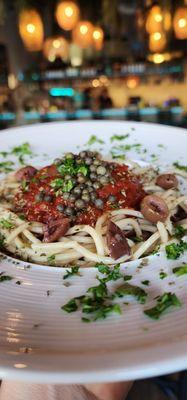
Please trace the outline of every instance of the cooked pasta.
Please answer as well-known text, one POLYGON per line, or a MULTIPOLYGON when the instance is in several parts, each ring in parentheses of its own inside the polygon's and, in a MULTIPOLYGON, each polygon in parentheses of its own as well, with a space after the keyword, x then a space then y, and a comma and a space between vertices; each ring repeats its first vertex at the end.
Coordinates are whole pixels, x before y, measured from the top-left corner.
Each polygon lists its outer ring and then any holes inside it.
POLYGON ((183 231, 187 231, 187 197, 179 192, 176 174, 187 179, 187 173, 176 169, 160 174, 151 167, 140 167, 137 163, 129 162, 130 166, 105 161, 96 153, 85 151, 78 155, 68 154, 50 166, 37 170, 33 167, 28 166, 8 175, 0 184, 0 236, 2 249, 17 258, 43 265, 60 266, 74 265, 89 266, 95 263, 104 263, 110 265, 139 258, 149 254, 160 245, 168 243, 175 234, 176 225, 181 225, 183 231))

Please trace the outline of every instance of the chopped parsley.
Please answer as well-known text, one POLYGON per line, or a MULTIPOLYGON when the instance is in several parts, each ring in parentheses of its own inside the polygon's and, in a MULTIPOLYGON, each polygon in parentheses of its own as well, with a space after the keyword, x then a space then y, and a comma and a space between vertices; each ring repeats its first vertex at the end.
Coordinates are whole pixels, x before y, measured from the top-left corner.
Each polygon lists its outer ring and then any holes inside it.
POLYGON ((110 140, 111 142, 116 141, 120 141, 124 140, 129 137, 129 134, 124 135, 120 135, 114 134, 116 135, 111 136, 110 140))
POLYGON ((168 275, 164 272, 162 270, 159 274, 160 279, 162 280, 166 278, 167 276, 168 275))
POLYGON ((6 157, 7 157, 9 153, 5 151, 1 151, 0 154, 1 156, 5 158, 6 157))
POLYGON ((183 254, 186 249, 187 251, 187 243, 181 240, 178 244, 174 243, 172 243, 166 246, 165 248, 166 254, 168 259, 177 259, 183 254))
POLYGON ((11 153, 17 156, 18 156, 19 161, 21 164, 25 164, 24 156, 29 155, 29 156, 33 155, 32 150, 31 152, 30 144, 27 142, 26 142, 21 145, 17 146, 12 149, 11 153))
POLYGON ((56 190, 58 195, 59 191, 66 192, 70 192, 74 186, 73 182, 71 181, 73 180, 64 181, 64 180, 60 178, 57 178, 53 180, 50 185, 55 190, 55 192, 56 190))
POLYGON ((64 280, 74 275, 78 275, 79 273, 79 267, 77 266, 75 266, 70 269, 72 270, 66 270, 66 273, 63 277, 64 280))
POLYGON ((107 266, 103 264, 99 264, 98 267, 96 263, 96 266, 101 273, 106 275, 106 277, 102 278, 97 277, 97 278, 100 282, 105 283, 111 281, 115 281, 123 277, 122 273, 120 271, 120 264, 116 264, 113 268, 107 266))
POLYGON ((99 319, 106 319, 109 314, 114 313, 121 315, 120 314, 122 313, 121 308, 119 304, 114 304, 110 305, 102 305, 98 311, 97 311, 95 315, 94 320, 95 321, 99 319))
POLYGON ((13 229, 15 226, 10 219, 4 219, 4 218, 0 220, 0 226, 4 229, 13 229))
POLYGON ((54 264, 55 260, 55 256, 56 257, 54 253, 53 255, 52 255, 48 257, 47 258, 47 262, 50 264, 54 264))
POLYGON ((183 165, 181 165, 177 162, 173 163, 173 164, 177 169, 182 170, 186 172, 187 172, 187 166, 183 165))
POLYGON ((15 162, 9 161, 3 161, 5 162, 0 162, 0 172, 4 173, 2 172, 7 173, 13 171, 12 165, 13 167, 14 163, 15 162))
POLYGON ((124 277, 124 281, 128 281, 132 279, 132 275, 125 275, 124 277))
POLYGON ((125 158, 126 158, 124 154, 118 154, 113 151, 110 152, 113 159, 118 159, 125 160, 125 158))
POLYGON ((96 136, 97 135, 92 135, 88 141, 87 143, 88 145, 92 145, 96 143, 102 144, 106 143, 101 139, 96 136))
POLYGON ((137 301, 141 303, 142 304, 144 304, 146 300, 147 294, 143 289, 137 286, 134 286, 127 283, 125 283, 116 290, 113 296, 114 296, 114 298, 118 297, 122 297, 130 295, 131 296, 135 297, 137 301))
POLYGON ((177 277, 187 274, 187 264, 184 264, 184 265, 177 267, 176 266, 173 270, 173 272, 177 277))
POLYGON ((160 318, 160 317, 168 308, 173 307, 179 307, 181 306, 181 302, 180 301, 175 294, 173 294, 169 292, 170 293, 165 293, 157 298, 157 304, 155 307, 145 310, 144 313, 149 317, 156 320, 160 318))
POLYGON ((88 174, 89 169, 88 168, 86 165, 80 165, 82 166, 78 167, 76 172, 79 173, 83 174, 85 176, 89 175, 88 174))
POLYGON ((88 166, 84 164, 80 165, 77 165, 74 159, 69 158, 65 158, 61 164, 56 166, 59 173, 63 176, 67 175, 74 176, 79 173, 84 174, 82 175, 87 176, 89 173, 89 168, 88 166))
POLYGON ((150 282, 149 280, 145 280, 140 282, 142 283, 142 284, 146 286, 149 286, 150 282))
POLYGON ((184 226, 182 226, 178 224, 178 225, 175 226, 174 236, 177 238, 182 238, 180 237, 184 236, 185 230, 183 227, 184 226))
POLYGON ((0 275, 0 282, 2 282, 9 281, 13 279, 13 277, 8 275, 5 275, 5 272, 1 272, 0 275))
POLYGON ((64 180, 60 178, 57 178, 53 180, 50 184, 51 187, 55 189, 58 189, 62 187, 64 183, 64 180))
POLYGON ((68 181, 64 183, 62 191, 64 192, 68 192, 68 193, 73 189, 74 185, 72 181, 73 180, 68 180, 68 181))
POLYGON ((68 313, 71 313, 76 311, 78 310, 78 306, 76 300, 76 298, 71 299, 68 303, 67 303, 60 308, 68 313))

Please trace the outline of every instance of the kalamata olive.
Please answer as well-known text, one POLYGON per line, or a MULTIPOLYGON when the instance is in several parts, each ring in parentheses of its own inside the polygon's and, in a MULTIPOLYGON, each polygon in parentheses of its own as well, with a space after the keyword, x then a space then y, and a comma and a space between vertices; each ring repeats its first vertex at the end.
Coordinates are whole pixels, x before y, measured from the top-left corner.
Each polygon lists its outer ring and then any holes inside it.
POLYGON ((59 238, 64 236, 68 230, 70 226, 70 222, 69 218, 64 218, 60 217, 60 218, 50 221, 47 225, 44 225, 43 230, 44 236, 43 241, 49 243, 57 241, 59 238))
POLYGON ((57 206, 57 210, 60 212, 64 212, 64 205, 62 204, 58 204, 57 206))
POLYGON ((182 207, 178 206, 177 211, 172 217, 171 215, 171 221, 175 223, 179 222, 180 220, 185 219, 187 218, 187 213, 182 207))
POLYGON ((106 173, 107 172, 105 167, 103 166, 98 166, 97 170, 96 171, 98 175, 105 175, 106 173))
POLYGON ((160 186, 162 188, 168 190, 166 189, 177 188, 178 186, 178 181, 175 175, 173 174, 163 174, 159 176, 158 176, 156 180, 156 185, 160 186))
POLYGON ((95 206, 100 209, 102 209, 104 205, 104 203, 102 199, 96 198, 94 201, 95 206))
POLYGON ((15 173, 15 177, 18 182, 21 182, 23 180, 30 181, 34 176, 37 173, 37 169, 31 166, 26 166, 20 169, 15 173))
POLYGON ((125 255, 130 255, 130 248, 127 241, 125 234, 116 224, 111 221, 110 221, 107 228, 106 238, 107 242, 107 245, 109 249, 110 254, 113 259, 117 259, 125 255))
POLYGON ((141 211, 144 217, 149 221, 153 223, 157 223, 159 221, 164 222, 167 218, 169 214, 169 211, 166 203, 163 199, 156 195, 149 195, 145 196, 141 203, 141 211))
POLYGON ((85 207, 85 203, 82 199, 78 199, 77 201, 76 199, 75 206, 76 208, 81 209, 85 207))

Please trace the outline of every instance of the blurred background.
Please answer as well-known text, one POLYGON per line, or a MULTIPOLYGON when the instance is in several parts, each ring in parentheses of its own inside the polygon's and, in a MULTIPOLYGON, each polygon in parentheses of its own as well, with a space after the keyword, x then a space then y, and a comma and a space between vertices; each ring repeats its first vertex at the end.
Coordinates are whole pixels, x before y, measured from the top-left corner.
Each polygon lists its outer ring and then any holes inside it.
POLYGON ((95 119, 113 119, 146 121, 187 127, 187 0, 163 0, 159 1, 147 0, 81 0, 77 1, 39 0, 0 0, 0 129, 10 126, 58 120, 95 119))

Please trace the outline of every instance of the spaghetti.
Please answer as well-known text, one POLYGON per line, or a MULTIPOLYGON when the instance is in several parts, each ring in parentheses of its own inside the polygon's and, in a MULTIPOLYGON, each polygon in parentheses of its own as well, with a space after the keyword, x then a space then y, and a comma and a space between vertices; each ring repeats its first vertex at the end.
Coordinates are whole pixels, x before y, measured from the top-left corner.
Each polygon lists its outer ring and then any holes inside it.
POLYGON ((96 263, 104 263, 109 265, 134 259, 150 254, 160 245, 166 245, 175 235, 176 226, 180 225, 183 232, 187 231, 187 197, 179 192, 177 174, 187 179, 187 173, 176 169, 160 175, 157 171, 150 167, 141 167, 132 161, 129 166, 103 160, 99 154, 87 151, 83 151, 76 155, 69 153, 62 158, 55 160, 54 164, 38 170, 33 167, 28 166, 8 175, 0 184, 0 230, 1 248, 20 259, 43 265, 60 266, 74 265, 89 266, 96 263))

